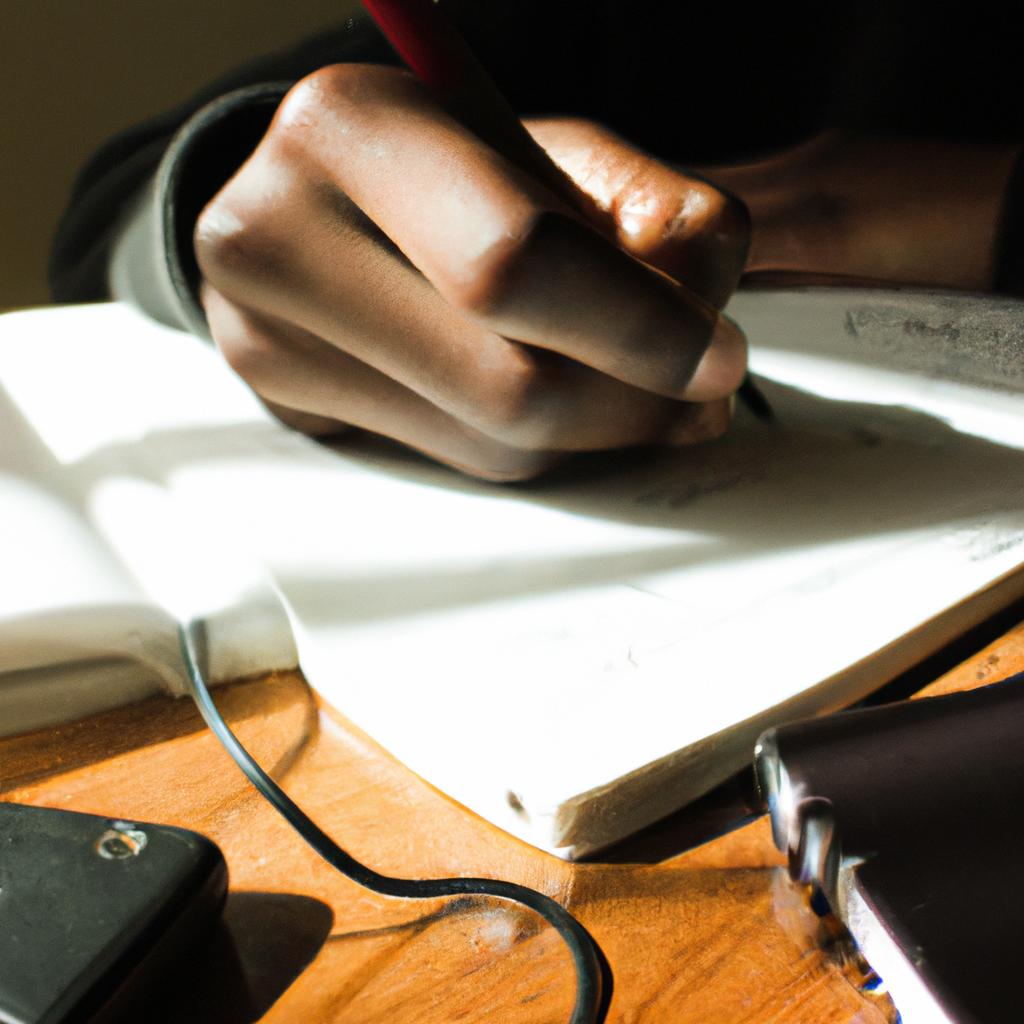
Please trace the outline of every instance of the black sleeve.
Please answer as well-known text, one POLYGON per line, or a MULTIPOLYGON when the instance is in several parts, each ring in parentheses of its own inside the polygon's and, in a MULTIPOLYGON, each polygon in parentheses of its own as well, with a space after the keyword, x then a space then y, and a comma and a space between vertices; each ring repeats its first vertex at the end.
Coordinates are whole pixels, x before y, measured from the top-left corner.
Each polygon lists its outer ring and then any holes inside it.
MULTIPOLYGON (((763 24, 747 16, 737 34, 733 12, 715 5, 629 4, 616 0, 445 0, 445 5, 503 93, 520 113, 565 113, 597 119, 663 157, 681 162, 714 162, 784 144, 810 134, 819 126, 834 47, 813 45, 818 36, 835 38, 842 19, 819 11, 811 18, 798 10, 772 16, 772 24, 781 20, 790 49, 800 53, 799 61, 785 62, 763 44, 763 24), (721 75, 722 54, 718 45, 694 46, 692 40, 730 38, 730 75, 721 75), (678 110, 673 95, 689 99, 678 110), (771 79, 772 91, 759 84, 771 79)), ((197 214, 258 144, 281 98, 291 85, 317 68, 336 62, 396 63, 395 55, 365 16, 281 54, 257 61, 214 83, 186 103, 110 140, 82 169, 53 243, 49 272, 51 292, 57 302, 107 299, 120 271, 157 284, 158 295, 140 303, 155 316, 202 332, 206 326, 195 295, 198 277, 190 238, 197 214)), ((142 295, 130 282, 117 295, 142 295)))
MULTIPOLYGON (((198 272, 190 239, 198 213, 259 143, 279 102, 292 84, 317 68, 336 62, 396 63, 395 55, 365 16, 279 55, 259 60, 214 83, 186 103, 110 140, 81 171, 53 242, 49 272, 51 294, 56 301, 90 301, 110 297, 112 277, 119 297, 130 296, 157 318, 204 333, 207 326, 197 300, 198 272)), ((676 9, 660 12, 665 32, 652 31, 647 18, 633 16, 620 0, 567 0, 557 5, 538 0, 447 0, 445 5, 505 95, 520 113, 560 112, 598 119, 665 157, 689 161, 714 158, 720 136, 743 139, 748 149, 812 131, 806 113, 817 111, 819 88, 808 89, 798 111, 772 100, 752 103, 746 79, 762 79, 766 72, 755 30, 743 36, 750 44, 737 63, 746 73, 730 85, 711 75, 720 60, 717 48, 698 48, 681 64, 672 43, 683 26, 713 39, 721 36, 723 15, 710 12, 696 29, 676 9), (668 116, 659 98, 672 83, 686 96, 696 89, 705 97, 709 80, 716 82, 710 97, 682 117, 668 116), (640 62, 622 55, 647 50, 652 59, 640 62)), ((800 63, 800 81, 822 74, 805 59, 800 63)))
MULTIPOLYGON (((397 57, 365 14, 287 51, 257 60, 218 80, 181 105, 109 140, 80 171, 52 243, 49 270, 50 295, 58 302, 98 301, 111 297, 113 279, 118 297, 129 297, 157 319, 201 333, 208 332, 198 297, 199 274, 192 246, 192 234, 197 215, 259 143, 284 95, 297 81, 318 68, 341 62, 397 64, 397 57)), ((515 107, 524 112, 553 109, 596 116, 600 97, 594 59, 567 63, 564 40, 570 36, 585 44, 585 52, 599 54, 600 21, 580 20, 580 3, 552 10, 540 0, 451 0, 445 5, 515 107)))
MULTIPOLYGON (((278 104, 291 85, 318 67, 344 61, 395 63, 394 54, 366 19, 350 19, 343 27, 305 42, 291 50, 255 61, 216 81, 183 104, 109 140, 84 166, 73 187, 69 204, 58 225, 51 251, 49 277, 52 296, 58 302, 92 301, 109 297, 108 273, 113 243, 120 227, 158 171, 155 187, 160 231, 177 297, 193 308, 196 273, 190 233, 200 210, 253 150, 267 128, 278 104)), ((185 309, 186 318, 195 329, 195 309, 185 309)))
MULTIPOLYGON (((913 16, 914 4, 906 0, 876 8, 842 0, 832 5, 800 3, 736 12, 722 4, 630 3, 606 0, 445 0, 445 5, 513 107, 523 114, 553 112, 595 118, 665 159, 697 166, 751 158, 811 136, 829 125, 868 131, 1019 141, 1024 137, 1024 104, 1011 102, 1020 90, 1020 63, 1010 59, 1017 39, 987 0, 978 0, 970 14, 932 9, 924 20, 913 16), (948 72, 955 52, 958 72, 948 72)), ((338 62, 396 63, 396 57, 368 20, 362 17, 282 53, 255 62, 215 82, 183 105, 109 141, 82 170, 52 246, 50 288, 56 301, 88 301, 109 297, 115 242, 130 274, 149 264, 159 273, 162 298, 143 305, 153 314, 203 333, 206 326, 195 295, 198 275, 190 239, 197 214, 256 146, 289 86, 319 67, 338 62)), ((1024 175, 1019 166, 1007 195, 996 284, 1002 291, 1024 291, 1024 175)))

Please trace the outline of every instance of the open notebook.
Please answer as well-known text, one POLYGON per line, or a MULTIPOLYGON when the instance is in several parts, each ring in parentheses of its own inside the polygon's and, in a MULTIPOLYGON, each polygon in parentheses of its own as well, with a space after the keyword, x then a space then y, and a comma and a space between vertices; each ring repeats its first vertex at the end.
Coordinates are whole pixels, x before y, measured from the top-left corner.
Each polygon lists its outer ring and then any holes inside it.
POLYGON ((839 707, 869 692, 1024 589, 1024 304, 944 294, 783 290, 742 293, 730 308, 754 342, 752 365, 778 416, 767 426, 741 411, 728 438, 699 448, 589 460, 547 481, 516 487, 475 483, 378 442, 320 445, 278 426, 208 346, 117 305, 46 309, 0 317, 0 732, 11 733, 100 710, 162 689, 182 693, 174 621, 203 615, 210 625, 210 672, 221 681, 299 664, 323 697, 423 777, 477 812, 535 844, 570 857, 594 851, 686 803, 748 761, 756 734, 776 720, 839 707))

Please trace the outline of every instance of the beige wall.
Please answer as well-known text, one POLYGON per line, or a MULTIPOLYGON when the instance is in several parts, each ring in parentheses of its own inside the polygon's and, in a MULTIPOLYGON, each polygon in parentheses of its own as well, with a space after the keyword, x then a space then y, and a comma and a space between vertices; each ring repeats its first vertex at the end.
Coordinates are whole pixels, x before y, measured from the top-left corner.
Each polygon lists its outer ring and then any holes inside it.
POLYGON ((353 0, 0 0, 0 309, 46 301, 45 263, 49 240, 76 170, 91 151, 113 132, 177 102, 207 80, 252 55, 267 52, 324 26, 338 23, 356 6, 353 0))

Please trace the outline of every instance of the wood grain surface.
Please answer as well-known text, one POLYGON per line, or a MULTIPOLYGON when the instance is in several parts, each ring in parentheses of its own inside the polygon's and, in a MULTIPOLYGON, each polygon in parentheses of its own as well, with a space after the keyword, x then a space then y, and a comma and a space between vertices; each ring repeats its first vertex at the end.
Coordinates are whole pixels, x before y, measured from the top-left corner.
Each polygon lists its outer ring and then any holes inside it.
MULTIPOLYGON (((157 698, 65 726, 0 741, 0 789, 3 799, 184 826, 203 832, 220 844, 230 867, 231 889, 222 924, 196 952, 189 967, 151 997, 150 1021, 395 1022, 557 1022, 567 1019, 574 993, 570 960, 556 935, 532 913, 493 899, 404 901, 367 893, 325 865, 248 785, 186 700, 157 698)), ((380 871, 411 877, 469 874, 503 877, 542 889, 571 909, 599 940, 615 976, 608 1021, 632 1024, 655 1022, 769 1022, 781 1024, 880 1024, 893 1018, 887 999, 861 994, 852 967, 822 939, 821 927, 787 879, 763 818, 658 863, 566 863, 527 846, 476 817, 409 772, 333 710, 320 705, 299 676, 291 673, 217 689, 217 702, 248 748, 301 805, 349 851, 380 871)), ((927 688, 930 694, 972 687, 1024 670, 1023 625, 927 688)))

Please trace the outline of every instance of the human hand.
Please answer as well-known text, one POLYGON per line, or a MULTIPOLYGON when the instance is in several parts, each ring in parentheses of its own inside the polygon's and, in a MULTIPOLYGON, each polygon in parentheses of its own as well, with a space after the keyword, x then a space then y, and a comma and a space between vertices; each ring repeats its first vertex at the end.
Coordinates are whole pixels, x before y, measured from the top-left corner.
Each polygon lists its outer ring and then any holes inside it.
POLYGON ((204 210, 196 224, 196 255, 203 274, 202 296, 213 338, 228 362, 281 419, 309 433, 327 435, 350 425, 390 437, 472 475, 499 480, 527 480, 576 451, 608 449, 656 441, 687 443, 717 437, 729 423, 730 398, 744 375, 747 346, 737 327, 717 314, 743 269, 749 231, 745 210, 736 200, 647 156, 596 125, 575 120, 544 120, 527 126, 581 193, 575 207, 499 155, 446 114, 408 73, 371 65, 333 65, 310 75, 291 90, 255 153, 204 210))

